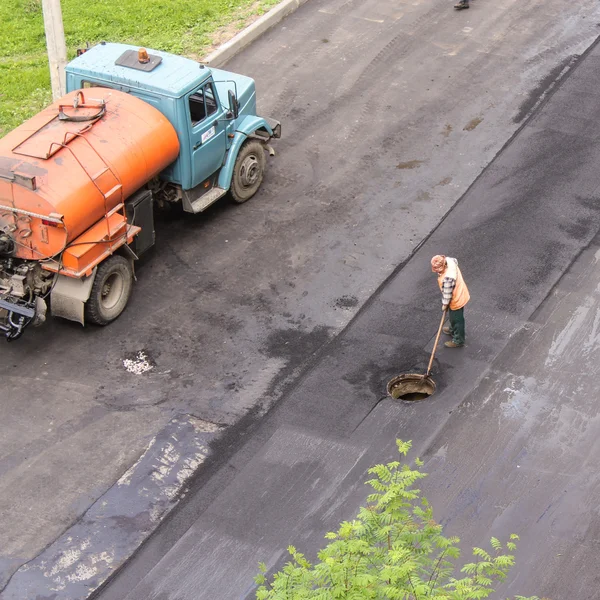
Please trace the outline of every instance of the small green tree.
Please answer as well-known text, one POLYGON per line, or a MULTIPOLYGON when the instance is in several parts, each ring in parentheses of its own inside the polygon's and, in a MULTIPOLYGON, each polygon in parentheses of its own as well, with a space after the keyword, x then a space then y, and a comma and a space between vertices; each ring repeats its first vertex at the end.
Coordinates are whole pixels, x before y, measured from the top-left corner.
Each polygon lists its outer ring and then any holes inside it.
MULTIPOLYGON (((432 509, 415 484, 427 475, 421 472, 423 463, 417 459, 416 469, 397 461, 372 467, 368 472, 375 477, 366 482, 375 491, 367 497, 367 506, 361 508, 355 520, 342 523, 337 532, 325 535, 331 542, 318 553, 318 562, 312 564, 291 545, 288 549, 292 560, 268 580, 266 566, 261 563, 260 573, 255 579, 258 585, 256 600, 417 600, 432 598, 439 600, 476 600, 489 597, 494 591, 493 586, 504 579, 514 563, 517 536, 513 534, 505 545, 495 538, 491 539, 490 551, 475 547, 472 552, 476 560, 463 566, 458 577, 456 562, 460 555, 458 537, 443 537, 441 525, 434 520, 432 509)), ((412 444, 397 440, 398 450, 405 458, 412 444)), ((518 600, 537 600, 518 596, 518 600)))

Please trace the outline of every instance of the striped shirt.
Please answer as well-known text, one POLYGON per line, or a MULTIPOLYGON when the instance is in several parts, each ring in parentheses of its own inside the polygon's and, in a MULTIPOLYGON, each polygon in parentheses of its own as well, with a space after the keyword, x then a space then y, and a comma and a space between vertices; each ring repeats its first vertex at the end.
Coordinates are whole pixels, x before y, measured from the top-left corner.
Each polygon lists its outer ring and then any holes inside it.
POLYGON ((448 307, 452 299, 453 294, 456 284, 456 279, 449 277, 444 277, 442 284, 442 303, 444 307, 448 307))
POLYGON ((444 309, 450 308, 450 310, 458 310, 464 307, 470 299, 470 295, 458 266, 458 261, 454 258, 446 257, 446 267, 443 273, 438 275, 438 282, 442 295, 442 303, 444 309))

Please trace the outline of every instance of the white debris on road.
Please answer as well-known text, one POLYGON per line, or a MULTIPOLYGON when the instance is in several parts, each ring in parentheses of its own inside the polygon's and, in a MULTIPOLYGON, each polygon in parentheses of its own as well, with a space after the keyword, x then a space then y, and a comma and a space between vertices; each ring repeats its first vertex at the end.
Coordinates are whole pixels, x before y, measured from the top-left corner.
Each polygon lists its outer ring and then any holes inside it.
POLYGON ((136 355, 134 359, 123 359, 123 365, 127 371, 133 374, 140 375, 153 369, 154 367, 149 361, 147 354, 143 351, 139 351, 136 355))

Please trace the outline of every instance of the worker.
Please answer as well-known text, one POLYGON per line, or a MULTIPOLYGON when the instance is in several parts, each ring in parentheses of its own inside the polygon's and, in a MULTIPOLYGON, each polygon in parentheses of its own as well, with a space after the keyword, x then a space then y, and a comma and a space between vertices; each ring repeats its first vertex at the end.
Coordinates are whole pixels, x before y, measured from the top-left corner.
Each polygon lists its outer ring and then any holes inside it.
POLYGON ((437 274, 439 287, 442 293, 442 311, 449 311, 450 326, 444 327, 443 332, 452 336, 452 340, 446 342, 445 346, 449 348, 457 348, 465 345, 465 330, 464 307, 470 299, 470 295, 459 268, 457 259, 436 254, 431 260, 432 271, 437 274))
POLYGON ((464 9, 468 9, 469 7, 469 0, 459 0, 454 6, 455 9, 459 10, 464 9))

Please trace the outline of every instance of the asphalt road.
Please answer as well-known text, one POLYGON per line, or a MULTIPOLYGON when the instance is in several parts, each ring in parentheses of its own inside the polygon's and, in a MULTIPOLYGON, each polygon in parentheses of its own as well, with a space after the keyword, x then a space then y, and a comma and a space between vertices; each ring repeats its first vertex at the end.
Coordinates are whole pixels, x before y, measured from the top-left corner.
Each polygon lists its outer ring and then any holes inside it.
POLYGON ((583 600, 598 598, 597 543, 600 480, 596 467, 600 458, 597 380, 600 354, 599 307, 600 211, 598 207, 600 140, 600 48, 598 44, 494 161, 407 264, 393 275, 299 382, 268 415, 245 444, 202 485, 178 515, 165 525, 101 597, 105 600, 202 600, 251 598, 258 560, 280 566, 289 542, 312 556, 326 532, 355 512, 367 493, 362 483, 369 465, 394 457, 395 438, 413 439, 416 454, 424 456, 429 476, 423 485, 448 533, 461 535, 465 548, 516 532, 523 538, 516 568, 498 591, 498 598, 516 594, 583 600), (438 291, 428 266, 431 255, 443 250, 459 259, 473 297, 467 311, 467 348, 441 351, 434 370, 440 391, 425 403, 401 403, 380 397, 386 381, 396 373, 424 368, 439 314, 438 291), (187 532, 168 550, 187 526, 187 532))
MULTIPOLYGON (((137 460, 149 441, 173 418, 183 414, 232 428, 219 450, 225 456, 238 442, 236 425, 261 418, 357 313, 382 282, 406 260, 498 152, 529 113, 597 36, 598 5, 591 0, 566 5, 559 0, 531 2, 474 0, 472 9, 455 14, 442 0, 353 2, 312 0, 227 66, 257 79, 260 111, 281 119, 284 132, 260 195, 241 208, 221 203, 199 217, 173 215, 157 225, 157 248, 138 268, 138 281, 130 307, 120 320, 104 330, 55 321, 0 350, 4 418, 0 427, 0 513, 5 526, 0 538, 2 582, 65 531, 137 460), (124 361, 136 359, 142 352, 152 369, 140 375, 126 370, 124 361)), ((327 430, 332 419, 354 427, 381 389, 379 364, 359 360, 348 384, 370 390, 365 403, 321 416, 319 410, 297 412, 298 423, 314 420, 327 430)), ((421 267, 407 270, 403 305, 412 314, 403 354, 412 359, 431 320, 430 295, 421 285, 421 267)), ((464 228, 481 222, 495 246, 500 246, 505 232, 495 214, 521 210, 518 206, 501 211, 485 192, 463 218, 464 228)), ((442 239, 439 244, 474 262, 466 267, 477 274, 482 251, 470 251, 470 234, 442 239)), ((370 343, 379 348, 398 327, 398 303, 393 301, 370 343)), ((537 229, 519 218, 521 253, 537 247, 537 229)), ((506 307, 528 305, 533 297, 526 292, 516 298, 507 293, 506 307)), ((556 249, 561 260, 574 249, 568 230, 566 246, 556 249)), ((583 204, 578 211, 584 231, 591 222, 583 204)), ((567 155, 557 159, 554 168, 572 167, 567 155)), ((545 222, 545 208, 536 204, 536 219, 545 222)), ((339 376, 328 384, 340 389, 339 376)))

